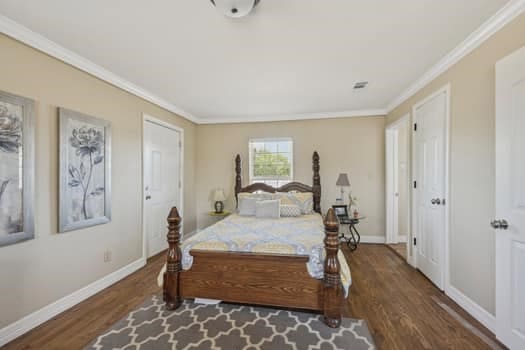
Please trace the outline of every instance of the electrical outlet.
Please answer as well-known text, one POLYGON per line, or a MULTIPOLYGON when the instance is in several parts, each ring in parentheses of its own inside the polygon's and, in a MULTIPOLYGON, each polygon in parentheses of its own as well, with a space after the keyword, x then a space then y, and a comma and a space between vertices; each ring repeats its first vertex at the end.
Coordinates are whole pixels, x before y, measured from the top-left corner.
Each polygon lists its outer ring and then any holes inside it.
POLYGON ((112 259, 112 254, 111 249, 110 251, 109 249, 104 252, 104 262, 110 262, 112 259))

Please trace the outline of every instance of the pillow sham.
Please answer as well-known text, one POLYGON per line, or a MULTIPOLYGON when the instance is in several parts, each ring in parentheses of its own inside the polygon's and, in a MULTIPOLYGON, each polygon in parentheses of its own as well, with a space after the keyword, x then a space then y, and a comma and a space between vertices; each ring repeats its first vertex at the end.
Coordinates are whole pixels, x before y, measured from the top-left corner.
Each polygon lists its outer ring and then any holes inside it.
POLYGON ((262 200, 256 202, 255 207, 255 216, 258 218, 280 218, 280 200, 262 200))
POLYGON ((241 192, 239 193, 238 193, 237 197, 239 200, 239 202, 241 198, 256 198, 262 200, 269 200, 273 199, 274 195, 272 193, 266 192, 251 193, 247 192, 241 192))
POLYGON ((281 204, 280 209, 280 216, 283 217, 298 217, 302 215, 300 208, 300 207, 294 204, 281 204))
POLYGON ((281 205, 296 205, 296 203, 291 199, 292 193, 280 192, 276 192, 274 195, 274 199, 280 199, 281 201, 281 205))
POLYGON ((292 204, 297 205, 300 209, 302 214, 304 215, 313 213, 313 192, 293 192, 295 193, 290 192, 286 193, 282 192, 277 192, 275 198, 281 199, 281 204, 292 204))
POLYGON ((256 213, 256 204, 259 200, 257 198, 245 197, 241 197, 240 199, 239 197, 238 211, 240 216, 254 216, 256 213))

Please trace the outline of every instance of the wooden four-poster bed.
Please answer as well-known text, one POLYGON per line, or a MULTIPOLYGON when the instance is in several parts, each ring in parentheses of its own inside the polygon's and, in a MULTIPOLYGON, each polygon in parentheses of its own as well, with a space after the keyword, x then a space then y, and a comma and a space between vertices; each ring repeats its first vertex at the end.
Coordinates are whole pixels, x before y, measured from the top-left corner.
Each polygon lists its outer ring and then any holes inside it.
MULTIPOLYGON (((163 296, 168 310, 173 310, 179 307, 182 299, 191 298, 201 298, 216 299, 230 302, 315 310, 324 314, 324 322, 331 327, 338 327, 341 321, 344 296, 340 273, 340 264, 337 257, 339 246, 338 233, 339 225, 333 209, 329 209, 324 219, 324 245, 325 249, 324 278, 320 279, 313 278, 308 272, 306 264, 310 258, 306 255, 296 255, 204 250, 192 249, 190 253, 194 260, 189 270, 182 270, 182 256, 180 238, 180 224, 182 219, 174 206, 170 212, 168 218, 168 231, 167 239, 169 246, 167 257, 166 271, 163 276, 163 296)), ((241 173, 241 159, 238 154, 235 159, 235 196, 242 192, 251 193, 261 191, 273 193, 278 192, 311 192, 313 196, 313 208, 316 213, 321 214, 320 200, 321 194, 319 155, 314 151, 313 158, 313 186, 297 182, 293 182, 277 188, 261 183, 256 183, 243 187, 241 173)))

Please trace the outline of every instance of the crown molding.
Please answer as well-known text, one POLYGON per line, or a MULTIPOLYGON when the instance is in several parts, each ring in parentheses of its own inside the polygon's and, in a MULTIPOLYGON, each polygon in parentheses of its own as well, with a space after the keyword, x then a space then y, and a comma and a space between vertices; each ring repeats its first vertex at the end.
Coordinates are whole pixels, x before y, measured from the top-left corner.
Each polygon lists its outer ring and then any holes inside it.
POLYGON ((286 115, 271 115, 254 117, 249 119, 231 118, 199 118, 168 101, 138 86, 85 58, 69 50, 16 22, 0 14, 0 31, 10 37, 47 54, 130 93, 189 120, 194 123, 201 124, 247 123, 260 122, 285 121, 355 117, 378 116, 386 115, 427 85, 488 39, 525 10, 525 0, 510 0, 509 2, 471 34, 466 39, 421 76, 398 96, 390 102, 386 108, 320 113, 309 113, 286 115))
POLYGON ((335 112, 329 112, 323 113, 323 112, 281 115, 272 115, 253 117, 249 119, 231 118, 218 118, 208 119, 200 118, 200 124, 224 124, 245 123, 266 122, 289 121, 303 120, 324 119, 344 118, 355 117, 386 116, 387 112, 385 109, 369 109, 365 110, 358 110, 335 112))
POLYGON ((61 61, 113 85, 119 88, 154 104, 198 124, 246 123, 295 120, 308 119, 322 119, 365 116, 386 115, 385 109, 369 110, 361 110, 326 113, 311 113, 288 115, 275 115, 256 117, 248 119, 229 118, 205 119, 197 117, 168 101, 125 79, 72 51, 37 33, 5 16, 0 15, 0 32, 10 37, 61 61))
POLYGON ((518 16, 525 10, 525 0, 511 0, 470 35, 437 63, 427 71, 418 79, 413 83, 398 96, 390 102, 386 108, 387 112, 389 113, 454 65, 460 60, 482 44, 493 35, 518 16))
POLYGON ((50 56, 60 60, 72 66, 130 93, 154 104, 189 120, 195 123, 200 122, 195 116, 160 97, 136 85, 108 70, 52 41, 20 24, 0 14, 0 32, 42 52, 50 56))

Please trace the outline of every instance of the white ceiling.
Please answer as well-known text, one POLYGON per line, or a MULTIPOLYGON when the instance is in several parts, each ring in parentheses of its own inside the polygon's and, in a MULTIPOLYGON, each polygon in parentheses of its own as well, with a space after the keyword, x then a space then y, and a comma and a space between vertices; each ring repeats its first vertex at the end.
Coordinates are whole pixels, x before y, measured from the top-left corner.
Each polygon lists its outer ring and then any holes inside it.
POLYGON ((229 19, 218 13, 208 0, 97 0, 83 1, 61 0, 0 0, 0 13, 188 112, 203 122, 240 120, 283 119, 287 116, 308 113, 331 113, 354 114, 358 111, 383 109, 405 89, 507 3, 507 0, 286 0, 263 0, 251 15, 241 19, 229 19), (358 92, 352 90, 355 81, 369 81, 368 89, 358 92))

